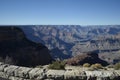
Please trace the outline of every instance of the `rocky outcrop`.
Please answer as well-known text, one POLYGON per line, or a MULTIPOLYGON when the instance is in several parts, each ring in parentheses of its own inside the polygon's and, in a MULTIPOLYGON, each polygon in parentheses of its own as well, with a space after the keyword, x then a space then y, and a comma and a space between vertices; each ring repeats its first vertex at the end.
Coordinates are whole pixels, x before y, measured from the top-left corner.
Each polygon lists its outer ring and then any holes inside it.
POLYGON ((76 56, 65 61, 67 61, 67 64, 72 65, 83 65, 85 63, 93 64, 98 63, 102 64, 104 66, 108 65, 108 63, 106 61, 102 60, 99 58, 97 53, 93 52, 88 52, 90 53, 84 53, 76 56))
POLYGON ((20 66, 31 66, 33 67, 39 65, 43 65, 51 63, 52 59, 49 53, 51 52, 47 49, 47 47, 46 47, 40 43, 36 43, 31 41, 27 39, 23 32, 20 28, 17 28, 13 26, 14 27, 10 26, 12 27, 6 26, 0 26, 0 61, 10 64, 12 64, 20 66))
POLYGON ((111 64, 115 64, 119 62, 120 62, 120 50, 118 51, 106 52, 100 53, 99 56, 101 59, 106 61, 111 64))
POLYGON ((11 65, 0 63, 0 77, 4 80, 119 80, 120 78, 120 70, 112 70, 96 71, 90 71, 82 69, 83 70, 79 69, 67 70, 68 69, 64 70, 50 70, 46 68, 33 68, 23 67, 11 65))

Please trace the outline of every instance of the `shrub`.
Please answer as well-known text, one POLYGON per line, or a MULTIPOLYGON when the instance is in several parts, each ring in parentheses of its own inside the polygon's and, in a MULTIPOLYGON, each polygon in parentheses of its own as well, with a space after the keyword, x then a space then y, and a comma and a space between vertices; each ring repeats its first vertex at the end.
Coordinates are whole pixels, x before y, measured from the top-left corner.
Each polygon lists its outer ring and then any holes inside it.
POLYGON ((110 68, 114 68, 114 65, 109 65, 106 67, 110 68))
POLYGON ((90 67, 90 64, 89 63, 85 63, 84 62, 83 67, 90 67))
POLYGON ((38 66, 35 67, 37 68, 43 68, 43 66, 42 65, 38 65, 38 66))
POLYGON ((97 63, 96 64, 92 64, 91 67, 91 68, 96 69, 103 69, 103 66, 101 64, 97 63))
POLYGON ((120 61, 119 63, 117 63, 114 65, 114 69, 117 70, 119 70, 120 68, 120 61))
POLYGON ((103 68, 104 70, 108 70, 108 68, 104 67, 103 68))
POLYGON ((51 62, 53 63, 49 65, 48 68, 51 69, 55 69, 60 70, 61 69, 65 69, 65 62, 63 61, 54 61, 56 62, 51 62))

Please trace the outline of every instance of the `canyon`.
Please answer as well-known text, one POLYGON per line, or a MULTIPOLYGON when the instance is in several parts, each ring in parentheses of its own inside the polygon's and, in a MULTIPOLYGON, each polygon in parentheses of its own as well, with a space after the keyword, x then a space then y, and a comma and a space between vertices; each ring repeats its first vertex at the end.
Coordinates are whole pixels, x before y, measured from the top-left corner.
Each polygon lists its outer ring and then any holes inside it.
POLYGON ((85 52, 96 51, 96 53, 98 53, 100 58, 110 63, 110 64, 114 64, 120 61, 120 53, 119 55, 120 47, 120 25, 90 25, 86 26, 76 25, 30 25, 26 26, 16 26, 19 27, 23 30, 25 34, 28 39, 33 41, 34 42, 41 43, 45 45, 50 51, 50 53, 54 59, 58 60, 62 60, 70 58, 76 56, 85 52))
POLYGON ((21 26, 0 26, 0 79, 11 80, 119 80, 120 78, 120 70, 114 70, 113 68, 109 68, 105 70, 104 69, 100 70, 90 70, 87 68, 81 67, 79 66, 85 63, 90 62, 90 64, 99 63, 103 65, 114 64, 120 61, 120 27, 119 25, 109 26, 91 26, 83 27, 79 25, 35 25, 29 25, 25 26, 19 25, 21 26), (48 64, 55 60, 68 60, 68 65, 69 63, 71 64, 65 67, 65 70, 58 70, 48 69, 48 64), (35 67, 42 64, 42 68, 37 68, 35 67), (74 66, 70 66, 70 65, 75 64, 72 62, 77 62, 74 66), (91 54, 91 51, 95 52, 93 53, 95 54, 91 54))

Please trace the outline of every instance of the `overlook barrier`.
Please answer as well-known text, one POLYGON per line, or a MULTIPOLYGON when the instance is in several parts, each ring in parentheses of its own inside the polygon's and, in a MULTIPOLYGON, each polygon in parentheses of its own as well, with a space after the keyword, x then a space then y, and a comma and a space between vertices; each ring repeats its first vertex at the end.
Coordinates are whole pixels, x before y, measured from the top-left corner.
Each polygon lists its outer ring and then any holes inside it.
POLYGON ((109 71, 111 70, 107 71, 109 70, 99 71, 86 71, 82 70, 84 71, 78 70, 51 70, 44 67, 42 68, 34 68, 22 67, 13 65, 5 64, 4 64, 0 62, 0 77, 5 79, 12 80, 120 80, 120 70, 113 70, 109 71))

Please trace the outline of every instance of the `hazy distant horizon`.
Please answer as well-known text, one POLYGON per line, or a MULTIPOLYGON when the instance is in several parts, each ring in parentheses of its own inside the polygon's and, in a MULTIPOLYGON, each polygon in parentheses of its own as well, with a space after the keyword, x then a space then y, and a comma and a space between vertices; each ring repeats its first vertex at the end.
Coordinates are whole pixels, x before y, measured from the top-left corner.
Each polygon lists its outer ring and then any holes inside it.
POLYGON ((42 25, 41 24, 37 25, 7 25, 9 24, 5 25, 1 25, 0 23, 0 27, 9 26, 24 26, 22 27, 26 26, 74 26, 87 27, 101 27, 108 26, 106 27, 118 26, 116 27, 120 26, 120 25, 68 25, 66 24, 64 25, 65 24, 61 25, 63 24, 59 25, 53 25, 55 24, 51 25, 48 25, 50 24, 46 25, 47 24, 42 25))

